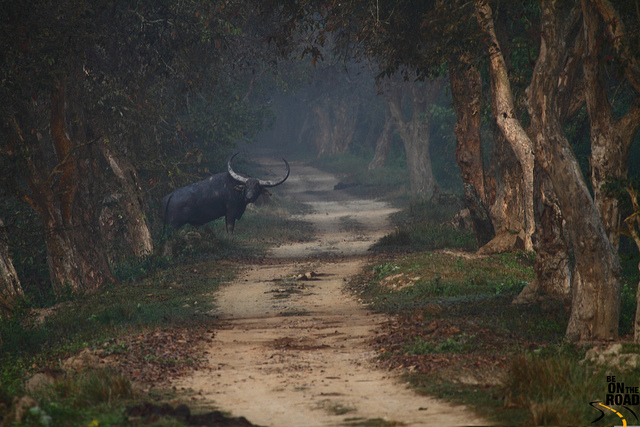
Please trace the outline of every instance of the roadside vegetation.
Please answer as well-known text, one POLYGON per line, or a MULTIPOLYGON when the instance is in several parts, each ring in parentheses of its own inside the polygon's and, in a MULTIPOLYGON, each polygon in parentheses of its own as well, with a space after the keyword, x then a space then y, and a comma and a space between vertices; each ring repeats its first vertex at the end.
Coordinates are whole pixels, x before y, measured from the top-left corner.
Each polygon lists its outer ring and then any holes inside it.
POLYGON ((335 189, 346 190, 355 195, 362 197, 378 198, 382 196, 391 203, 397 206, 405 206, 410 199, 409 190, 409 179, 407 169, 401 154, 390 158, 387 166, 370 170, 368 169, 369 159, 361 155, 347 154, 328 156, 317 159, 307 159, 313 166, 337 175, 341 179, 335 189))
POLYGON ((213 222, 207 231, 190 228, 166 233, 156 253, 143 259, 123 259, 111 266, 120 282, 83 296, 72 294, 57 298, 41 294, 27 295, 14 317, 0 321, 0 419, 20 417, 19 425, 105 425, 120 426, 137 419, 141 421, 155 418, 159 425, 185 425, 174 420, 176 415, 160 405, 183 403, 176 393, 168 388, 168 378, 202 367, 203 355, 199 349, 212 337, 215 321, 215 304, 208 295, 233 278, 238 264, 226 260, 260 256, 270 245, 291 241, 303 241, 310 238, 311 232, 305 224, 289 217, 305 207, 292 204, 286 198, 274 195, 265 205, 249 209, 237 225, 234 237, 226 236, 223 219, 213 222), (139 417, 137 406, 141 401, 152 406, 139 417))
MULTIPOLYGON (((610 377, 633 387, 640 382, 640 351, 636 345, 628 343, 617 348, 609 366, 594 363, 607 347, 607 343, 599 343, 601 350, 588 352, 593 345, 580 346, 566 343, 564 337, 569 317, 569 307, 557 300, 542 300, 531 304, 515 305, 511 302, 534 277, 534 253, 520 251, 484 256, 475 255, 477 248, 472 230, 460 229, 460 219, 453 220, 464 206, 457 197, 445 194, 435 203, 409 199, 405 179, 387 169, 384 173, 394 177, 388 186, 376 186, 378 196, 404 208, 391 218, 395 229, 373 247, 374 255, 370 265, 348 285, 372 310, 389 314, 392 320, 381 330, 375 343, 380 367, 402 373, 408 382, 420 392, 469 405, 493 423, 501 425, 589 425, 603 413, 602 423, 620 423, 618 416, 611 411, 602 413, 589 404, 596 401, 605 403, 610 377), (391 188, 405 190, 393 194, 391 188)), ((623 256, 624 279, 619 330, 623 342, 632 341, 638 273, 638 254, 623 256)), ((342 182, 355 184, 344 189, 360 196, 366 194, 372 182, 367 180, 366 163, 343 159, 321 161, 320 166, 342 175, 342 182)), ((632 412, 616 405, 629 423, 637 422, 633 414, 640 414, 638 405, 626 405, 632 412)))
MULTIPOLYGON (((484 256, 474 255, 477 248, 474 235, 458 215, 464 206, 459 197, 444 191, 432 202, 411 199, 407 176, 394 169, 394 162, 370 175, 365 160, 347 156, 323 159, 313 164, 341 176, 342 189, 355 195, 382 198, 403 209, 392 217, 394 231, 385 236, 372 248, 375 255, 369 267, 350 283, 350 288, 373 310, 389 314, 392 320, 381 331, 375 344, 380 365, 386 369, 400 371, 411 385, 421 392, 469 405, 493 423, 505 425, 587 425, 604 415, 602 422, 619 423, 618 415, 610 411, 601 413, 589 403, 598 401, 605 402, 611 377, 634 387, 640 382, 640 349, 632 344, 638 279, 638 254, 632 248, 622 253, 623 277, 619 331, 623 344, 607 354, 607 343, 593 343, 582 346, 566 343, 565 337, 570 307, 561 301, 549 299, 529 304, 513 305, 512 301, 534 277, 534 253, 521 251, 484 256), (605 365, 594 363, 598 359, 609 360, 605 365)), ((632 411, 616 406, 629 423, 638 422, 634 415, 640 416, 640 408, 637 403, 627 406, 632 411)))
MULTIPOLYGON (((638 384, 640 376, 637 366, 640 355, 637 346, 629 344, 618 349, 612 366, 599 366, 585 355, 590 346, 582 347, 565 343, 564 336, 569 315, 568 308, 561 301, 546 300, 524 305, 515 305, 511 302, 533 277, 533 254, 520 252, 481 256, 455 250, 422 251, 410 246, 405 254, 392 253, 380 254, 361 275, 351 282, 350 287, 373 310, 390 314, 393 318, 381 331, 375 345, 379 353, 379 363, 383 368, 402 372, 410 384, 422 392, 472 406, 480 414, 498 424, 509 425, 588 425, 601 414, 588 403, 595 401, 605 402, 609 378, 613 376, 626 384, 638 384)), ((631 282, 625 285, 623 296, 623 319, 620 326, 621 334, 631 339, 634 312, 635 288, 631 282)), ((605 414, 612 423, 617 416, 612 412, 605 414)), ((636 421, 631 413, 625 412, 628 422, 636 421)), ((637 414, 638 405, 629 407, 637 414)))

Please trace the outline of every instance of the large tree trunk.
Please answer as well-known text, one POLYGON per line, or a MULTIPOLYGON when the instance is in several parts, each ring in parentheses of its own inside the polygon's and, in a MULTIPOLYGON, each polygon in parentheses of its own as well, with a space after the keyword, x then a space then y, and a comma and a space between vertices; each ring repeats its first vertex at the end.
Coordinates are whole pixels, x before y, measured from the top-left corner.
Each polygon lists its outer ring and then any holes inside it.
MULTIPOLYGON (((640 200, 638 192, 629 184, 627 191, 630 197, 633 209, 633 213, 624 220, 625 223, 629 232, 629 236, 633 239, 639 251, 640 249, 640 200)), ((640 284, 639 282, 636 297, 636 310, 634 326, 634 340, 636 343, 640 343, 640 284)), ((638 263, 638 268, 640 272, 640 263, 638 263)))
POLYGON ((457 123, 455 128, 456 142, 456 158, 459 165, 464 186, 465 205, 469 209, 476 240, 479 248, 490 241, 495 235, 495 230, 491 218, 488 206, 492 205, 495 200, 495 180, 491 181, 485 172, 481 140, 482 87, 480 74, 476 66, 472 62, 471 55, 467 52, 454 60, 449 61, 449 74, 453 104, 456 113, 457 123))
MULTIPOLYGON (((613 246, 617 249, 619 244, 619 231, 621 227, 620 207, 615 196, 607 192, 604 187, 608 180, 626 180, 628 171, 630 151, 634 138, 640 127, 640 103, 638 99, 622 118, 615 118, 606 91, 603 73, 604 60, 601 54, 602 35, 604 31, 597 9, 590 0, 582 0, 584 31, 587 53, 584 58, 585 96, 590 120, 591 152, 591 180, 594 196, 594 202, 613 246)), ((621 20, 617 17, 616 29, 618 37, 626 37, 623 27, 619 27, 621 20)), ((631 69, 628 74, 633 72, 629 58, 624 58, 622 62, 631 69)), ((606 2, 597 2, 602 9, 606 2)), ((636 90, 640 93, 640 86, 636 90)))
MULTIPOLYGON (((118 203, 119 208, 123 210, 124 232, 126 237, 127 245, 136 257, 142 257, 153 253, 153 242, 147 221, 144 212, 143 205, 140 195, 141 188, 138 182, 137 170, 124 158, 117 156, 107 141, 102 141, 100 147, 103 155, 116 177, 121 188, 121 193, 119 194, 118 203)), ((108 231, 102 234, 111 235, 108 231)), ((100 220, 101 224, 105 222, 100 220)))
POLYGON ((571 303, 571 290, 573 265, 568 244, 564 222, 552 185, 548 177, 543 172, 539 170, 540 166, 536 164, 536 169, 534 173, 534 189, 535 201, 534 212, 536 227, 532 240, 536 256, 534 264, 535 278, 530 284, 526 286, 513 302, 517 304, 534 302, 542 298, 562 299, 567 305, 571 303))
POLYGON ((497 125, 518 160, 521 168, 524 185, 523 189, 525 232, 525 247, 528 251, 533 249, 531 238, 535 229, 534 212, 534 149, 533 144, 515 114, 515 107, 511 88, 508 76, 508 70, 495 31, 491 10, 486 0, 476 0, 475 5, 479 23, 489 38, 488 45, 491 82, 491 94, 493 114, 497 125))
MULTIPOLYGON (((528 92, 531 129, 535 145, 523 139, 526 134, 512 116, 512 109, 497 109, 499 123, 515 152, 524 151, 528 156, 528 150, 534 145, 536 159, 552 183, 564 218, 575 257, 576 267, 573 283, 572 311, 567 331, 567 337, 572 340, 612 339, 617 336, 620 288, 620 271, 617 256, 607 237, 576 160, 563 132, 562 121, 567 114, 572 96, 573 80, 578 62, 571 56, 578 33, 576 8, 568 7, 564 9, 553 0, 541 0, 542 20, 542 32, 540 52, 528 92)), ((511 96, 503 60, 493 26, 491 11, 486 1, 480 0, 475 2, 479 21, 490 39, 491 69, 498 92, 491 94, 498 97, 497 104, 509 107, 511 96)))
POLYGON ((0 319, 11 314, 13 310, 15 302, 23 296, 23 291, 19 281, 18 276, 9 253, 8 243, 4 223, 0 218, 0 319))
POLYGON ((100 196, 95 186, 100 177, 95 161, 90 157, 91 148, 89 144, 82 144, 84 137, 78 132, 77 139, 70 136, 67 120, 75 126, 82 126, 86 121, 77 113, 72 117, 66 118, 71 112, 66 105, 81 105, 80 101, 68 102, 64 82, 57 82, 51 94, 49 134, 23 131, 35 126, 44 109, 44 103, 35 102, 29 106, 23 106, 21 116, 15 115, 7 122, 9 150, 21 164, 23 177, 28 186, 22 193, 23 198, 36 210, 43 220, 50 275, 54 292, 59 295, 69 289, 74 292, 81 293, 94 290, 109 282, 115 281, 109 268, 105 251, 99 236, 98 217, 95 208, 95 198, 100 196), (55 166, 50 168, 51 160, 55 166))
POLYGON ((571 340, 611 339, 617 337, 620 297, 620 268, 616 251, 611 244, 602 223, 597 209, 590 195, 577 161, 564 134, 562 122, 568 111, 572 94, 574 72, 579 65, 578 59, 572 56, 575 44, 579 41, 580 29, 579 8, 572 5, 561 5, 552 0, 541 0, 542 35, 540 52, 528 92, 532 133, 535 137, 536 158, 553 185, 567 228, 576 263, 572 292, 573 296, 572 309, 566 336, 571 340))
POLYGON ((494 125, 493 134, 494 143, 492 163, 495 176, 495 183, 496 187, 494 203, 490 207, 490 213, 496 236, 486 244, 480 248, 479 253, 498 253, 518 249, 525 250, 525 233, 524 190, 522 168, 512 149, 499 128, 494 125))
POLYGON ((374 157, 369 164, 368 169, 371 170, 385 166, 391 145, 393 134, 393 120, 388 106, 385 110, 385 122, 382 130, 377 140, 376 144, 374 157))
POLYGON ((429 144, 430 144, 431 112, 430 107, 435 101, 442 85, 442 81, 438 80, 433 82, 416 83, 402 85, 406 90, 411 102, 411 115, 410 119, 405 119, 402 107, 403 92, 399 85, 387 92, 385 97, 395 124, 403 141, 406 153, 412 197, 430 199, 439 191, 432 169, 429 144))

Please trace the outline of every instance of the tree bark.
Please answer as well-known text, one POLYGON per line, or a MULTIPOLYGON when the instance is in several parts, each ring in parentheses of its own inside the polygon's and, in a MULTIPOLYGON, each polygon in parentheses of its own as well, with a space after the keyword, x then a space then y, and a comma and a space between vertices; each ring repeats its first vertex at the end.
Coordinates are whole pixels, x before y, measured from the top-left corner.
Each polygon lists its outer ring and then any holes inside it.
POLYGON ((377 140, 376 144, 374 157, 369 164, 368 169, 371 170, 385 166, 391 145, 393 133, 393 120, 388 106, 385 110, 385 122, 382 131, 377 140))
POLYGON ((142 200, 139 195, 141 190, 138 179, 137 170, 125 159, 116 155, 115 151, 110 147, 108 141, 103 140, 100 146, 103 155, 117 179, 120 185, 122 192, 118 202, 119 207, 123 210, 123 217, 125 224, 125 232, 128 245, 135 257, 142 257, 153 253, 153 242, 147 221, 144 212, 142 200))
POLYGON ((438 187, 433 174, 429 147, 430 141, 431 113, 430 106, 434 103, 442 85, 442 81, 438 80, 433 82, 415 83, 402 85, 411 101, 411 115, 409 119, 405 119, 402 107, 403 91, 399 84, 386 93, 385 97, 395 124, 403 141, 406 153, 412 196, 429 200, 438 192, 438 187))
MULTIPOLYGON (((606 91, 603 73, 603 58, 600 51, 602 33, 604 29, 594 3, 598 3, 601 10, 609 2, 582 0, 582 5, 586 51, 583 65, 585 77, 585 97, 590 120, 591 152, 591 180, 594 196, 594 201, 613 247, 617 249, 619 245, 619 232, 621 225, 621 214, 617 198, 606 191, 604 187, 609 180, 626 180, 628 171, 630 150, 635 136, 640 128, 640 102, 637 98, 634 104, 622 118, 615 118, 606 91)), ((628 67, 627 75, 632 74, 632 58, 623 57, 621 62, 628 67)), ((624 26, 618 28, 616 23, 617 37, 626 38, 624 26)), ((613 9, 608 11, 618 22, 622 22, 613 9)), ((640 86, 635 90, 640 92, 640 86)))
POLYGON ((571 258, 568 241, 560 208, 550 180, 537 164, 534 173, 534 191, 535 199, 534 214, 536 226, 532 240, 536 256, 534 264, 535 279, 514 299, 514 303, 529 303, 545 298, 559 299, 564 301, 568 306, 571 302, 571 290, 573 275, 573 265, 571 258))
POLYGON ((572 95, 573 79, 579 63, 577 58, 572 56, 580 34, 579 8, 574 5, 560 5, 553 0, 540 0, 542 30, 541 47, 530 86, 527 90, 531 120, 531 130, 534 137, 537 160, 552 184, 565 220, 576 264, 572 293, 572 309, 567 332, 567 339, 584 341, 617 338, 620 298, 620 268, 616 251, 610 243, 596 207, 590 195, 577 161, 564 134, 562 122, 566 116, 572 95))
POLYGON ((315 143, 319 157, 326 155, 342 154, 346 152, 353 137, 355 130, 357 115, 357 109, 346 99, 334 100, 336 99, 325 99, 312 107, 317 127, 317 133, 315 137, 315 143))
POLYGON ((466 52, 453 60, 449 61, 449 75, 453 105, 456 112, 457 122, 455 129, 456 141, 456 158, 461 171, 464 188, 465 205, 469 209, 473 228, 479 248, 490 241, 495 235, 495 230, 491 218, 488 206, 492 205, 495 200, 495 180, 490 180, 485 172, 481 142, 482 90, 481 77, 477 67, 472 62, 470 52, 466 52))
MULTIPOLYGON (((640 199, 637 191, 629 183, 627 189, 632 205, 633 211, 631 215, 627 217, 624 221, 627 227, 630 236, 634 241, 639 251, 640 249, 640 199)), ((640 343, 640 284, 639 282, 636 298, 636 312, 634 326, 634 340, 636 343, 640 343)), ((640 263, 638 263, 638 268, 640 272, 640 263)))
POLYGON ((4 223, 0 218, 0 319, 4 316, 10 316, 13 310, 15 302, 23 296, 23 291, 9 251, 8 243, 4 223))
POLYGON ((478 21, 489 39, 488 45, 493 114, 497 125, 508 142, 520 164, 522 170, 524 189, 525 248, 529 251, 533 249, 531 238, 535 228, 533 191, 534 183, 533 175, 534 169, 534 148, 533 143, 526 133, 515 113, 515 107, 506 64, 495 31, 491 9, 486 0, 476 0, 475 4, 478 21))
POLYGON ((101 196, 94 186, 100 179, 95 161, 86 154, 92 150, 80 134, 77 141, 71 138, 66 120, 80 127, 86 122, 78 112, 67 120, 67 114, 74 114, 66 105, 82 105, 78 99, 68 101, 65 81, 58 81, 53 87, 50 100, 49 135, 43 130, 28 132, 23 130, 35 128, 47 107, 46 103, 34 101, 31 105, 16 106, 22 111, 10 117, 7 124, 7 152, 12 153, 21 166, 24 180, 28 188, 22 190, 22 197, 33 207, 43 220, 50 276, 54 292, 59 295, 69 289, 77 294, 94 290, 109 282, 114 282, 100 236, 94 198, 101 196))
POLYGON ((518 160, 502 132, 495 125, 493 135, 494 146, 493 153, 493 163, 496 180, 496 194, 494 203, 490 206, 492 220, 498 236, 506 234, 521 234, 524 240, 525 221, 524 202, 524 190, 522 169, 518 160))

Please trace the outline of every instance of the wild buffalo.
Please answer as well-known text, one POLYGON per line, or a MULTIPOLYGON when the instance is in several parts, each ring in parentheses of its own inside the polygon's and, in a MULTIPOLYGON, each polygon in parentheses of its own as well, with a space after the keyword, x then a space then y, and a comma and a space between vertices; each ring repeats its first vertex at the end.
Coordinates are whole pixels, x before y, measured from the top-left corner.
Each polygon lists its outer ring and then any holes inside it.
POLYGON ((280 178, 276 180, 262 180, 238 174, 232 168, 231 163, 237 152, 227 161, 227 172, 215 174, 203 180, 175 190, 163 198, 162 205, 164 216, 164 225, 168 224, 177 229, 188 223, 198 227, 225 215, 227 232, 232 234, 235 226, 235 221, 241 218, 248 204, 254 202, 263 192, 268 194, 267 187, 273 187, 281 184, 289 177, 290 169, 288 162, 283 158, 286 168, 286 173, 280 178))

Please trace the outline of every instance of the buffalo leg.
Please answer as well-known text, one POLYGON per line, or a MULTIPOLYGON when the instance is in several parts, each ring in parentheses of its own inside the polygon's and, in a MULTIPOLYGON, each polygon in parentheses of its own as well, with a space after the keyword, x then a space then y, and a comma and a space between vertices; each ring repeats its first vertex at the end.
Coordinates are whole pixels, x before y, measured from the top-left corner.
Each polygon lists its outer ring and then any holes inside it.
POLYGON ((233 235, 234 228, 235 224, 235 219, 231 218, 226 218, 226 229, 228 234, 233 235))

